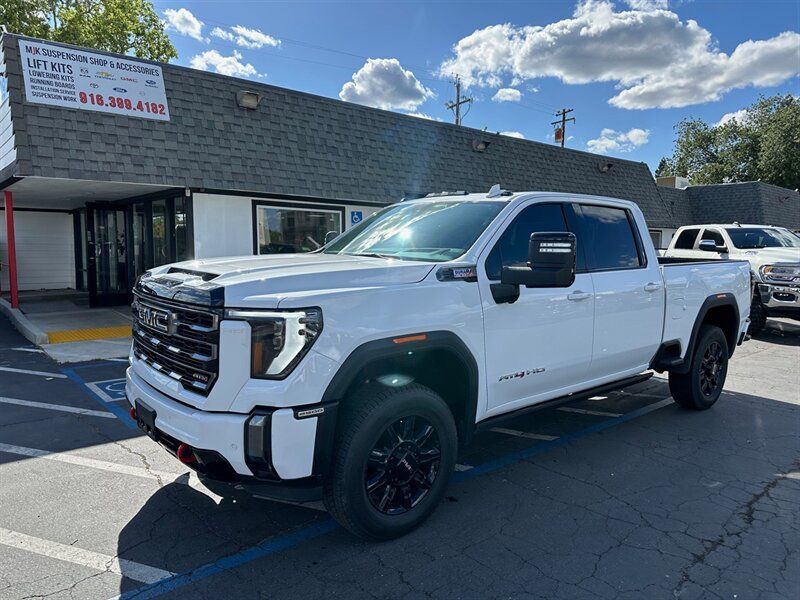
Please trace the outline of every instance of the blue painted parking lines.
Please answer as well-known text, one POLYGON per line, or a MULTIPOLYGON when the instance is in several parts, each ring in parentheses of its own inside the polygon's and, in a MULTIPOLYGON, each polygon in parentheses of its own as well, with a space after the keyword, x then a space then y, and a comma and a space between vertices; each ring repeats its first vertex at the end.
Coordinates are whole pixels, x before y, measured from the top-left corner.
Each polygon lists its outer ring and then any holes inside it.
POLYGON ((88 391, 88 395, 103 406, 107 410, 111 412, 126 426, 131 429, 137 429, 137 423, 130 417, 129 412, 126 407, 117 404, 113 402, 107 402, 105 398, 97 393, 95 390, 88 386, 86 381, 72 368, 66 368, 62 370, 63 375, 81 386, 88 391))
POLYGON ((114 402, 126 399, 125 392, 125 378, 117 378, 101 381, 87 382, 86 385, 95 395, 101 398, 106 402, 114 402))

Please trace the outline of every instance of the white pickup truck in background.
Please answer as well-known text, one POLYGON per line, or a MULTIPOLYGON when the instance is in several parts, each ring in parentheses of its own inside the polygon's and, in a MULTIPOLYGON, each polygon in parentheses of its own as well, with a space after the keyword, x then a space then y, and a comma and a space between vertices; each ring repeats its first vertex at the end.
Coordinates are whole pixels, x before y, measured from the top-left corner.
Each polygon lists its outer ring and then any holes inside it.
POLYGON ((459 452, 476 431, 527 410, 636 383, 659 371, 667 371, 674 401, 689 409, 707 409, 720 398, 730 357, 747 332, 751 290, 748 262, 658 259, 641 212, 635 203, 609 198, 538 192, 510 193, 495 187, 487 194, 440 194, 389 206, 313 253, 196 260, 152 269, 137 282, 133 310, 135 322, 126 393, 139 426, 224 495, 227 484, 263 496, 301 501, 323 498, 332 515, 355 534, 375 540, 399 536, 421 523, 441 500, 459 452))
POLYGON ((759 225, 743 225, 734 223, 682 227, 675 233, 665 254, 668 257, 696 259, 723 259, 744 260, 749 261, 753 286, 750 333, 757 335, 765 329, 767 317, 786 317, 800 320, 800 236, 784 228, 759 225))

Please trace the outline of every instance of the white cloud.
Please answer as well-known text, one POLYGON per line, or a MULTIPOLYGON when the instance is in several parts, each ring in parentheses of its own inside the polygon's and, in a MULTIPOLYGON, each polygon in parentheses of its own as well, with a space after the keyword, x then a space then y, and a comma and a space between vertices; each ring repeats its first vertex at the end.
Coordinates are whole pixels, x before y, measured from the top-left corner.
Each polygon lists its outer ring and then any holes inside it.
MULTIPOLYGON (((800 72, 800 34, 788 31, 767 40, 744 41, 730 55, 719 51, 710 32, 693 20, 682 21, 673 11, 658 9, 661 3, 649 2, 646 10, 617 10, 609 0, 585 0, 577 5, 572 17, 542 26, 516 26, 506 23, 480 29, 460 40, 453 46, 453 56, 441 65, 439 71, 444 76, 458 72, 467 85, 501 87, 504 81, 517 81, 554 76, 569 84, 581 84, 600 81, 616 83, 620 91, 608 101, 614 106, 630 109, 679 107, 718 99, 728 90, 750 86, 770 86, 779 84, 800 72)), ((646 3, 632 2, 641 9, 646 3)))
POLYGON ((515 131, 502 131, 498 133, 501 135, 521 139, 525 139, 525 137, 521 132, 515 131))
POLYGON ((275 47, 280 45, 280 40, 268 35, 257 29, 251 29, 238 25, 230 28, 236 35, 236 44, 250 49, 257 49, 266 46, 270 46, 275 47))
POLYGON ((500 88, 495 94, 492 98, 493 101, 498 102, 520 102, 522 95, 520 91, 516 89, 512 88, 500 88))
POLYGON ((216 26, 211 32, 211 36, 219 38, 228 41, 234 41, 238 46, 250 49, 258 49, 267 46, 276 47, 281 44, 280 39, 268 35, 257 29, 248 28, 240 25, 236 25, 227 30, 216 26))
POLYGON ((410 70, 405 70, 397 59, 374 59, 370 58, 352 77, 351 81, 345 83, 338 96, 343 100, 383 109, 398 109, 408 111, 414 111, 429 98, 435 96, 434 92, 424 86, 410 70))
POLYGON ((209 41, 202 34, 204 23, 195 17, 190 11, 185 8, 176 9, 166 9, 164 12, 166 29, 169 31, 175 31, 182 35, 188 36, 200 41, 209 41))
POLYGON ((633 10, 647 11, 660 10, 667 10, 669 4, 668 0, 625 0, 625 3, 633 10))
POLYGON ((441 119, 437 118, 435 118, 432 116, 425 113, 419 112, 408 112, 410 113, 405 113, 409 116, 413 116, 419 118, 430 120, 441 121, 441 119))
POLYGON ((747 109, 742 109, 737 111, 724 114, 720 119, 715 125, 717 127, 722 126, 732 121, 736 121, 740 124, 745 124, 747 117, 747 109))
POLYGON ((242 56, 239 52, 234 51, 232 56, 227 56, 221 55, 217 50, 209 50, 193 57, 189 63, 192 68, 216 72, 224 75, 242 77, 250 77, 258 74, 256 68, 251 64, 241 62, 242 56))
POLYGON ((234 39, 234 35, 230 32, 223 29, 219 27, 215 27, 211 32, 211 36, 219 38, 224 40, 231 41, 234 39))
POLYGON ((630 152, 638 147, 648 143, 649 139, 650 131, 637 128, 633 128, 626 132, 622 132, 607 128, 604 128, 601 132, 599 137, 588 141, 587 146, 589 151, 602 154, 607 154, 612 152, 623 153, 630 152))

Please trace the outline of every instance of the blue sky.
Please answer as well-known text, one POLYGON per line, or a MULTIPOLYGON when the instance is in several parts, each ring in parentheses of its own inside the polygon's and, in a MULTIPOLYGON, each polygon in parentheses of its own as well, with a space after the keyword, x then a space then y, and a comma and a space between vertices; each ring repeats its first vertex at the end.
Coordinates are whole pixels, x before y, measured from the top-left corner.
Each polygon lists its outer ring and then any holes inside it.
POLYGON ((347 2, 294 0, 287 2, 154 1, 179 53, 178 64, 230 74, 289 88, 448 121, 453 117, 443 104, 454 96, 450 75, 457 71, 468 85, 467 94, 475 99, 464 125, 521 135, 532 140, 552 143, 554 111, 562 106, 575 109, 576 124, 568 126, 568 146, 648 162, 654 169, 660 157, 671 152, 675 123, 686 117, 698 117, 712 123, 749 105, 761 94, 800 93, 800 1, 619 0, 547 1, 371 1, 347 2))

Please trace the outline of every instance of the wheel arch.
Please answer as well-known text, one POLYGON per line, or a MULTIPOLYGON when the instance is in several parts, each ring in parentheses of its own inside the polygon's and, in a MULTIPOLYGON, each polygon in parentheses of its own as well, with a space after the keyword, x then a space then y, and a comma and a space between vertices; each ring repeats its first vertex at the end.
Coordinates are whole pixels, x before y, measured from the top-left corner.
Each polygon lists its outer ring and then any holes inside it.
POLYGON ((735 296, 730 293, 720 293, 708 297, 701 306, 695 321, 683 360, 681 364, 668 370, 678 373, 685 373, 689 370, 696 343, 699 337, 701 327, 708 324, 717 326, 724 332, 728 346, 728 358, 732 357, 737 344, 737 336, 739 331, 740 315, 735 296))
POLYGON ((462 340, 455 333, 448 331, 428 331, 396 336, 366 342, 354 350, 341 365, 323 394, 323 402, 344 402, 355 388, 378 377, 395 373, 413 377, 414 381, 430 388, 444 399, 453 414, 461 446, 468 443, 474 432, 479 390, 479 370, 474 356, 462 340))

